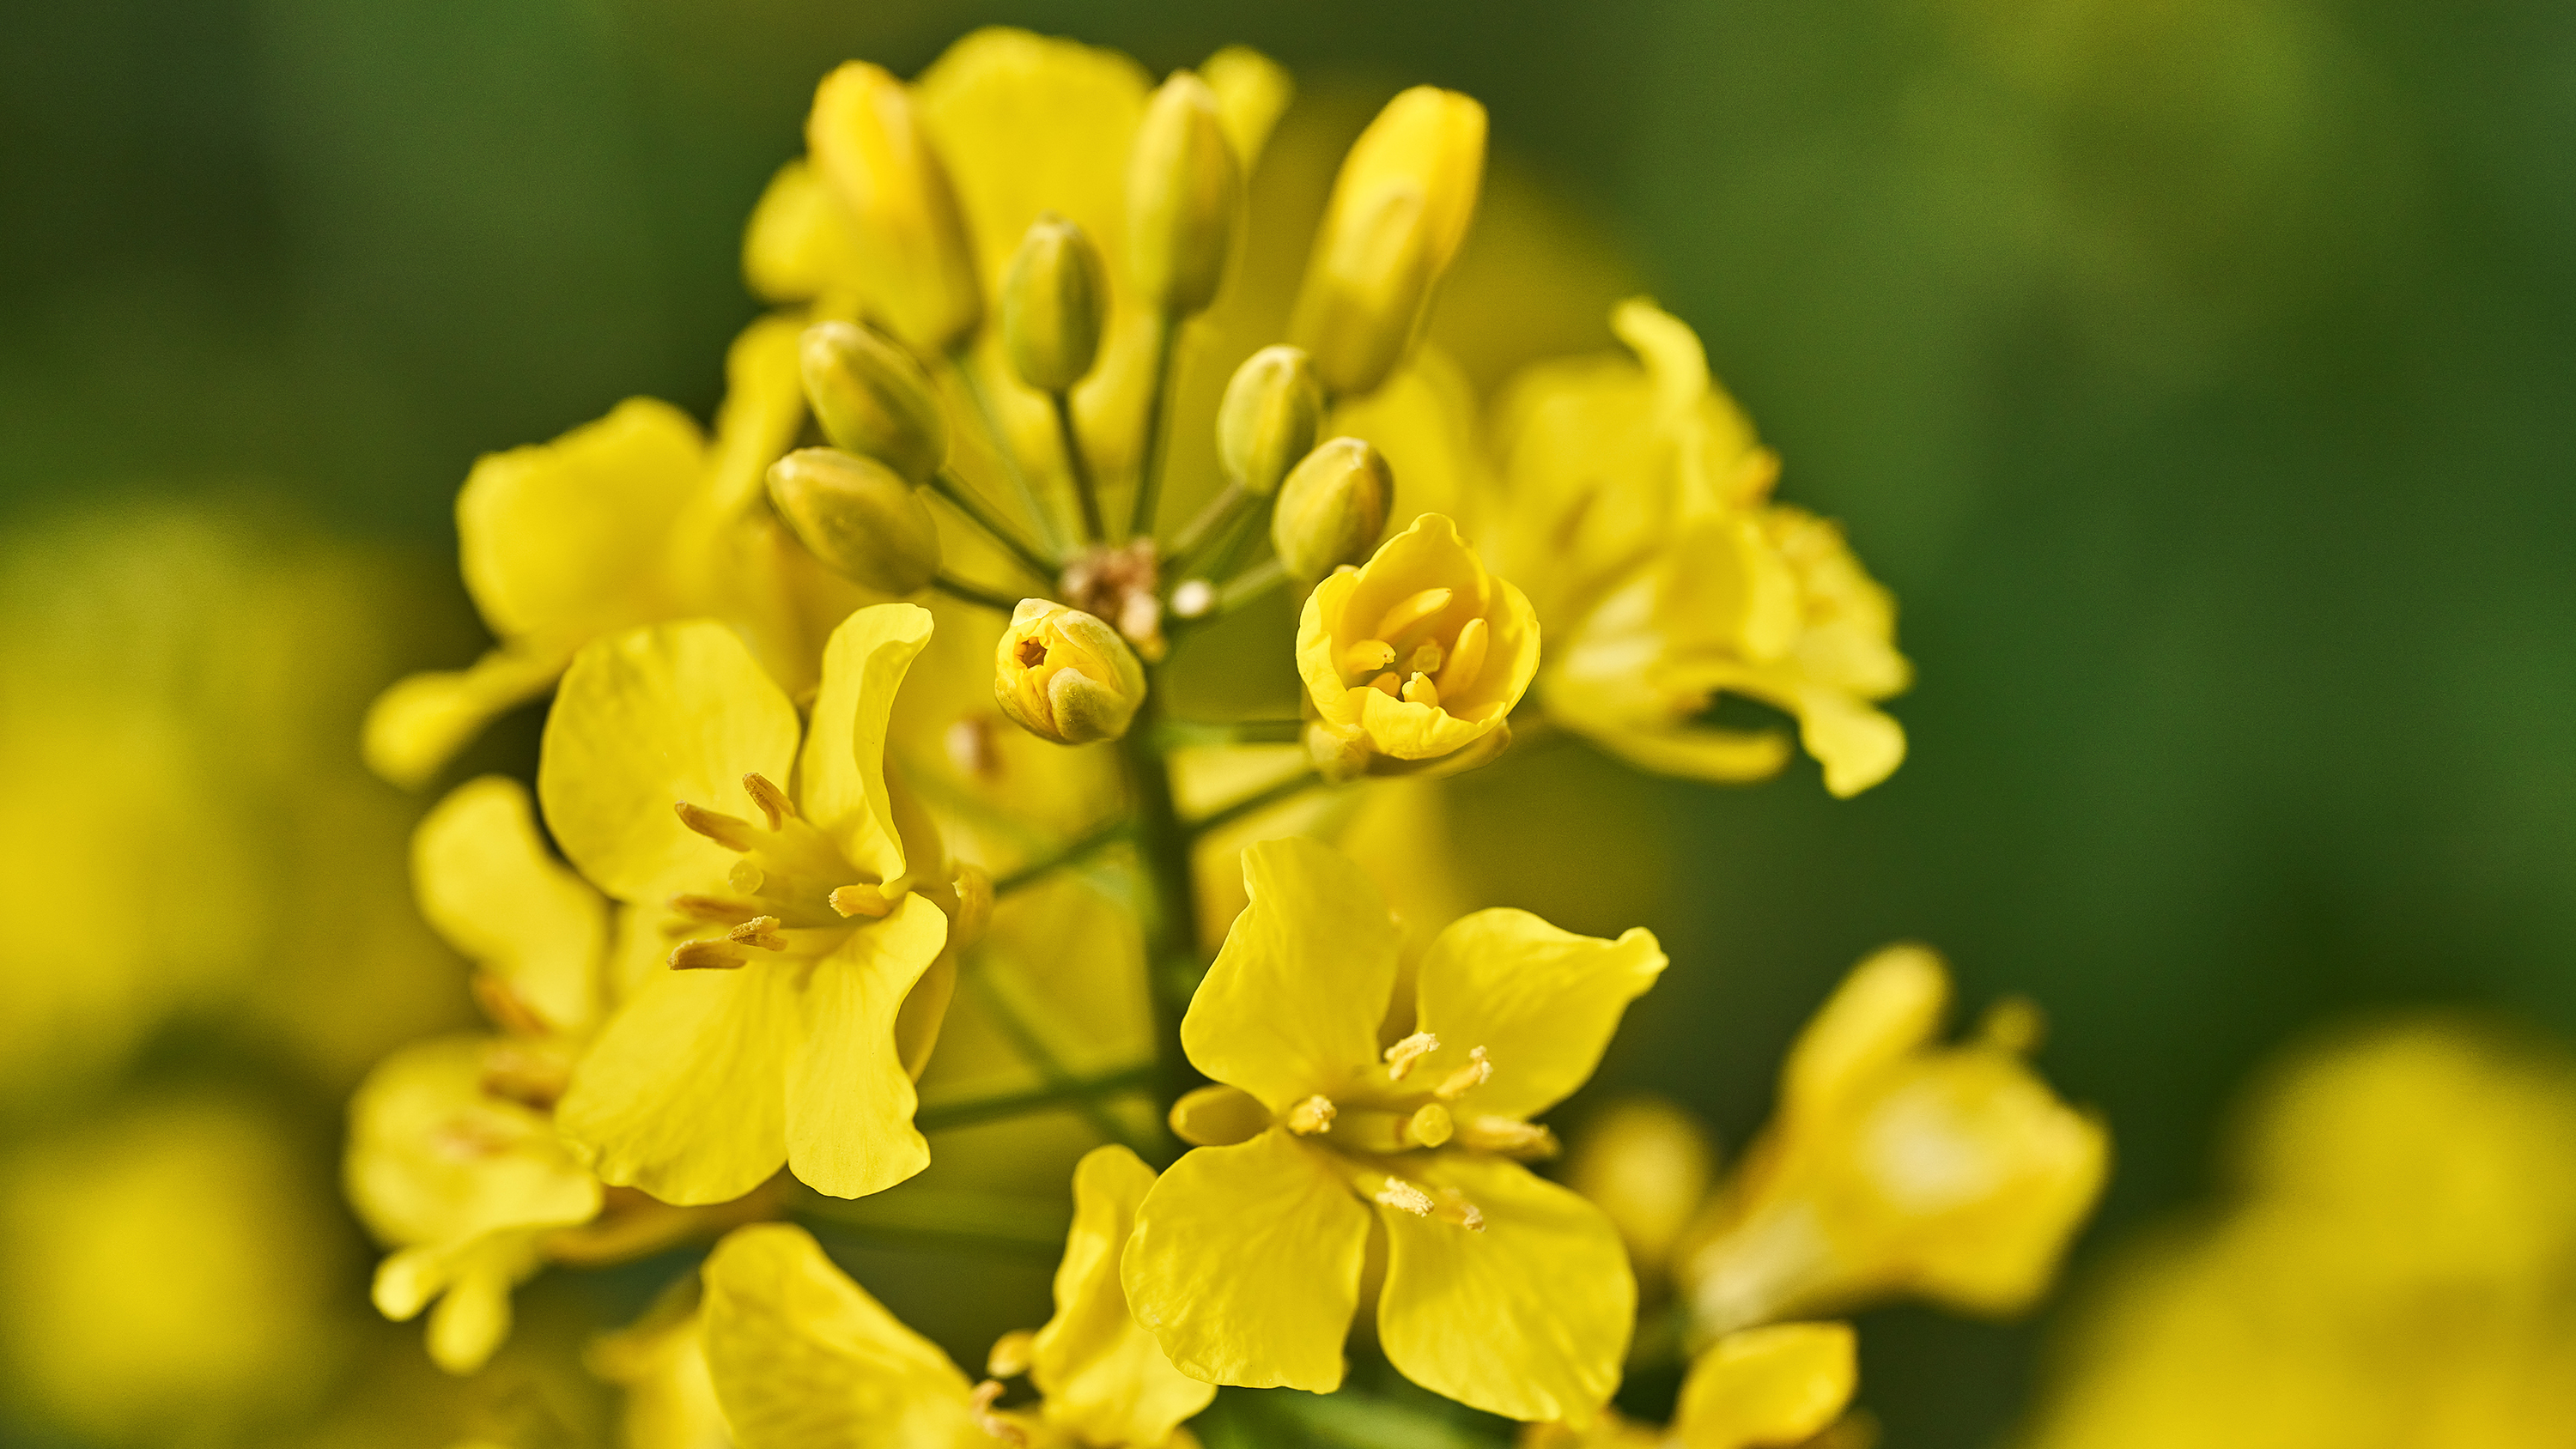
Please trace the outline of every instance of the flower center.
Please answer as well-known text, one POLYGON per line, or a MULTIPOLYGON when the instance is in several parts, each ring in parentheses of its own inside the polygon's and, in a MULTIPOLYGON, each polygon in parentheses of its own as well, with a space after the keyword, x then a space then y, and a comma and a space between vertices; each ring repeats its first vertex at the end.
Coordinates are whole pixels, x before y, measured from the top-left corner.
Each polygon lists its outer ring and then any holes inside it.
POLYGON ((673 969, 734 969, 746 964, 753 949, 805 957, 822 955, 835 947, 850 929, 849 917, 883 917, 893 908, 876 883, 865 881, 825 833, 803 819, 786 793, 766 777, 754 772, 743 777, 744 788, 762 814, 766 826, 684 801, 674 806, 684 826, 739 855, 728 875, 730 894, 685 894, 672 897, 668 905, 683 921, 705 925, 733 923, 722 937, 682 941, 669 955, 673 969))
POLYGON ((1369 1201, 1476 1231, 1483 1230, 1483 1216, 1475 1204, 1453 1188, 1415 1183, 1399 1172, 1401 1155, 1442 1149, 1504 1155, 1524 1160, 1553 1155, 1557 1144, 1549 1129, 1498 1114, 1455 1111, 1459 1099, 1491 1079, 1495 1068, 1484 1046, 1470 1048, 1465 1062, 1432 1081, 1413 1081, 1417 1066, 1442 1047, 1436 1034, 1417 1032, 1384 1049, 1385 1085, 1366 1084, 1339 1101, 1318 1093, 1292 1104, 1283 1121, 1292 1133, 1331 1150, 1353 1190, 1369 1201))
POLYGON ((1456 597, 1452 588, 1429 588, 1410 595, 1384 612, 1369 635, 1345 647, 1336 661, 1346 688, 1374 688, 1393 697, 1435 708, 1472 687, 1480 676, 1488 654, 1491 630, 1483 616, 1474 617, 1446 632, 1439 622, 1456 597))

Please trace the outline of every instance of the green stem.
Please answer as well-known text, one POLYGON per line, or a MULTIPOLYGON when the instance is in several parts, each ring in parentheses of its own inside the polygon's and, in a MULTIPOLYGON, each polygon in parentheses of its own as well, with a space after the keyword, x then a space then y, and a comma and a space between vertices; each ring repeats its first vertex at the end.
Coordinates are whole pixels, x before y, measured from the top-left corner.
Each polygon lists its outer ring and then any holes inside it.
POLYGON ((1007 616, 1014 613, 1018 600, 941 572, 933 578, 932 587, 938 591, 960 601, 995 610, 1007 616))
POLYGON ((1222 617, 1286 582, 1285 566, 1274 556, 1261 561, 1219 588, 1215 604, 1203 618, 1222 617))
POLYGON ((1168 720, 1161 723, 1157 746, 1166 751, 1184 748, 1219 746, 1296 743, 1304 738, 1304 722, 1296 719, 1265 719, 1222 722, 1205 722, 1168 720))
POLYGON ((1069 394, 1060 392, 1050 395, 1061 444, 1080 506, 1087 542, 1101 544, 1105 538, 1105 528, 1093 476, 1080 441, 1069 394))
POLYGON ((979 1124, 1075 1104, 1094 1097, 1152 1086, 1155 1068, 1149 1064, 1018 1092, 920 1107, 914 1115, 914 1125, 924 1133, 979 1124))
POLYGON ((935 494, 948 502, 996 543, 1032 572, 1033 577, 1053 586, 1056 576, 1055 567, 1015 528, 993 511, 961 478, 944 468, 934 475, 929 485, 935 494))
POLYGON ((967 366, 962 354, 951 354, 947 364, 970 399, 979 418, 988 441, 1017 490, 1046 550, 1061 557, 1065 550, 1065 540, 1056 511, 1043 498, 1012 447, 992 401, 971 367, 967 366))
MULTIPOLYGON (((1081 1080, 1067 1069, 993 974, 994 968, 990 955, 979 955, 972 960, 964 976, 1015 1049, 1049 1089, 1065 1092, 1081 1080)), ((1120 1143, 1150 1160, 1159 1156, 1159 1141, 1140 1141, 1096 1095, 1077 1095, 1070 1102, 1105 1140, 1120 1143)))
POLYGON ((1229 482, 1180 533, 1166 552, 1165 576, 1176 580, 1189 577, 1201 551, 1220 538, 1229 535, 1243 508, 1259 500, 1239 483, 1229 482))
POLYGON ((1129 538, 1153 529, 1163 470, 1165 446, 1177 352, 1178 318, 1168 313, 1157 317, 1155 343, 1156 355, 1155 380, 1148 407, 1137 481, 1126 532, 1129 538))
POLYGON ((1311 771, 1306 771, 1227 805, 1203 817, 1186 823, 1186 832, 1193 837, 1216 831, 1277 804, 1290 800, 1323 783, 1321 775, 1311 771))
POLYGON ((1144 934, 1148 992, 1158 1056, 1157 1098, 1165 1110, 1204 1080, 1181 1051, 1178 1027, 1202 970, 1196 944, 1197 910, 1189 828, 1183 823, 1172 791, 1169 770, 1158 745, 1161 679, 1149 677, 1147 696, 1120 747, 1127 769, 1137 852, 1142 863, 1145 891, 1144 934))
POLYGON ((1005 895, 1033 884, 1059 870, 1077 864, 1098 851, 1129 836, 1131 827, 1125 819, 1116 819, 1044 858, 1025 864, 994 881, 993 888, 997 896, 1005 895))

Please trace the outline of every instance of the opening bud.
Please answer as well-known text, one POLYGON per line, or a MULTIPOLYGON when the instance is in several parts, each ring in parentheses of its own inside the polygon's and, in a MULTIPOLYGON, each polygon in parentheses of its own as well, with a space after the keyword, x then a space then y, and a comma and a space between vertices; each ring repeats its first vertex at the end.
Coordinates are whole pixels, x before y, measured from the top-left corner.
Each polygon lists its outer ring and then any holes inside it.
POLYGON ((1384 527, 1393 491, 1392 473, 1382 454, 1365 440, 1340 436, 1317 447, 1300 461, 1281 485, 1272 520, 1272 541, 1282 564, 1291 577, 1309 585, 1341 565, 1367 557, 1384 527))
POLYGON ((1077 224, 1055 212, 1046 212, 1029 228, 1008 271, 1001 297, 1002 332, 1009 359, 1022 380, 1034 389, 1051 394, 1067 393, 1095 364, 1107 308, 1107 284, 1097 249, 1077 224))
POLYGON ((806 448, 789 454, 771 465, 766 478, 772 503, 806 547, 829 568, 869 588, 899 596, 928 587, 940 563, 940 546, 935 521, 916 488, 884 463, 828 448, 806 448))
POLYGON ((1256 352, 1237 369, 1226 389, 1217 419, 1217 445, 1225 475, 1248 491, 1264 498, 1276 492, 1292 468, 1313 449, 1324 411, 1323 392, 1307 353, 1291 345, 1273 345, 1256 352))
POLYGON ((1425 86, 1406 90, 1388 104, 1347 153, 1314 247, 1292 319, 1291 337, 1311 352, 1324 386, 1337 397, 1361 396, 1375 390, 1408 352, 1438 284, 1463 241, 1476 205, 1484 159, 1486 116, 1481 104, 1464 95, 1425 86))
POLYGON ((996 650, 995 698, 1005 714, 1032 733, 1060 744, 1081 745, 1123 737, 1147 690, 1142 665, 1117 631, 1097 617, 1044 599, 1022 599, 996 650))
POLYGON ((1184 317, 1207 309, 1219 290, 1244 204, 1242 167, 1224 132, 1215 92, 1193 72, 1177 71, 1153 95, 1131 151, 1127 181, 1127 223, 1131 277, 1144 304, 1160 312, 1184 317))
POLYGON ((825 436, 840 450, 881 462, 915 485, 927 483, 947 459, 947 421, 930 376, 906 349, 870 327, 843 321, 824 321, 805 329, 800 346, 800 367, 806 396, 825 436))
POLYGON ((945 354, 961 346, 983 320, 980 284, 952 183, 916 117, 905 85, 879 67, 852 61, 834 70, 819 86, 805 129, 810 162, 851 220, 853 241, 868 278, 867 300, 906 342, 928 354, 945 354))

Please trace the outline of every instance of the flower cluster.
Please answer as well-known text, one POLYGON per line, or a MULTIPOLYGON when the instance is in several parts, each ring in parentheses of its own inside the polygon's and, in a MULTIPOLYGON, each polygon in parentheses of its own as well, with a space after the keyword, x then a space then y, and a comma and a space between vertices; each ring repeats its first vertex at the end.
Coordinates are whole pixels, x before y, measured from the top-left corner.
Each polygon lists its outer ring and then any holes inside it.
POLYGON ((377 1304, 398 1318, 428 1307, 433 1357, 471 1372, 507 1335, 511 1288, 546 1265, 615 1262, 722 1236, 679 1294, 597 1357, 634 1394, 698 1407, 742 1445, 1166 1444, 1194 1417, 1279 1413, 1219 1386, 1337 1392, 1364 1358, 1455 1402, 1576 1437, 1653 1436, 1607 1408, 1631 1363, 1693 1356, 1675 1430, 1690 1444, 1778 1444, 1836 1432, 1855 1383, 1850 1329, 1798 1319, 1901 1293, 1998 1312, 2035 1297, 2101 1181, 2105 1139, 2021 1064, 2031 1014, 2008 1009, 1974 1046, 1931 1048, 1947 982, 1929 953, 1902 948, 1865 964, 1796 1047, 1778 1124, 1723 1187, 1671 1182, 1654 1133, 1589 1149, 1562 1184, 1548 1114, 1584 1084, 1668 959, 1647 930, 1592 938, 1513 909, 1448 910, 1433 893, 1436 780, 1508 759, 1516 736, 1567 731, 1652 771, 1738 781, 1782 767, 1784 740, 1707 722, 1722 695, 1785 711, 1837 796, 1886 778, 1904 737, 1876 704, 1906 684, 1889 602, 1828 523, 1771 499, 1776 471, 1677 319, 1632 301, 1612 321, 1637 356, 1539 365, 1482 417, 1424 331, 1478 206, 1487 121, 1473 99, 1424 86, 1397 95, 1351 145, 1319 218, 1265 215, 1249 185, 1291 91, 1277 66, 1237 48, 1155 83, 1124 57, 1013 31, 982 31, 911 82, 854 61, 821 81, 805 138, 749 220, 744 271, 773 309, 741 334, 713 431, 652 400, 474 468, 457 505, 466 583, 500 643, 472 668, 398 683, 368 718, 367 754, 389 778, 426 784, 494 714, 551 689, 534 792, 495 776, 459 784, 420 829, 414 871, 424 914, 473 963, 491 1033, 420 1043, 383 1062, 352 1109, 349 1191, 386 1247, 377 1304), (979 1381, 842 1272, 825 1243, 890 1230, 1019 1241, 1070 1172, 1073 1206, 1048 1323, 997 1343, 979 1381), (1294 298, 1237 273, 1258 236, 1313 226, 1294 298), (1247 674, 1298 686, 1237 710, 1202 703, 1247 674), (1372 870, 1392 830, 1416 868, 1372 870))

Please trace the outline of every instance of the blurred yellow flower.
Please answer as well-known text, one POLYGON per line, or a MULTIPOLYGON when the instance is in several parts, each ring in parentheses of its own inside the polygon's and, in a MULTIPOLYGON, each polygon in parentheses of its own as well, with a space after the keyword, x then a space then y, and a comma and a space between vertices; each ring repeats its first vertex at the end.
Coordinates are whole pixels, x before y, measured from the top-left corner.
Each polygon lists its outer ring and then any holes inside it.
POLYGON ((1529 1123, 1589 1076, 1627 1003, 1653 983, 1665 958, 1642 929, 1610 942, 1567 934, 1519 911, 1485 910, 1449 924, 1421 962, 1411 1034, 1381 1040, 1397 977, 1399 931, 1377 889, 1348 861, 1314 842, 1292 838, 1253 845, 1243 856, 1249 903, 1191 1004, 1180 1031, 1190 1060, 1219 1084, 1181 1101, 1173 1125, 1198 1147, 1162 1176, 1140 1209, 1123 1268, 1130 1305, 1184 1372, 1213 1382, 1332 1391, 1343 1378, 1342 1352, 1373 1233, 1383 1235, 1387 1262, 1377 1330, 1388 1359, 1410 1379, 1470 1405, 1514 1417, 1588 1422, 1616 1386, 1633 1316, 1634 1285, 1614 1228, 1579 1195, 1535 1177, 1515 1159, 1553 1150, 1547 1129, 1529 1123))
POLYGON ((1075 1217, 1054 1282, 1054 1314, 1029 1342, 1029 1378, 1043 1396, 1043 1418, 1081 1443, 1100 1446, 1164 1444, 1182 1421, 1205 1409, 1215 1396, 1215 1386, 1180 1373, 1130 1311, 1119 1268, 1139 1206, 1156 1180, 1153 1170, 1122 1145, 1095 1148, 1078 1163, 1073 1178, 1075 1217))
POLYGON ((2245 1443, 2289 1449, 2457 1449, 2564 1443, 2576 1418, 2576 1106, 2576 1065, 2563 1053, 2440 1018, 2387 1023, 2303 1053, 2263 1091, 2241 1137, 2219 1208, 2140 1240, 2080 1313, 2024 1444, 2046 1449, 2245 1443))
POLYGON ((1494 546, 1503 571, 1526 586, 1552 641, 1539 689, 1550 717, 1646 769, 1716 780, 1758 779, 1779 770, 1788 752, 1776 734, 1702 726, 1697 720, 1721 694, 1739 694, 1792 714, 1832 793, 1847 797, 1883 780, 1903 759, 1903 731, 1874 705, 1910 682, 1910 667, 1893 646, 1893 598, 1862 571, 1834 525, 1769 499, 1779 461, 1756 443, 1749 422, 1710 377, 1701 344, 1683 323, 1639 300, 1618 307, 1612 325, 1640 359, 1590 358, 1544 364, 1522 375, 1498 402, 1497 446, 1505 469, 1494 546))
POLYGON ((2065 1106, 2021 1058, 2038 1031, 2032 1008, 2015 1000, 1990 1013, 1981 1038, 1950 1047, 1933 1044, 1949 1002, 1950 983, 1939 957, 1917 945, 1884 949, 1858 966, 1800 1035, 1783 1070, 1778 1113, 1715 1203, 1703 1239, 1681 1264, 1700 1333, 1718 1334, 1804 1312, 1852 1307, 1903 1293, 1975 1313, 2006 1314, 2027 1307, 2045 1290, 2067 1241, 2101 1190, 2108 1166, 2108 1135, 2097 1117, 2065 1106))
POLYGON ((1565 1175, 1567 1183, 1601 1208, 1618 1229, 1644 1285, 1659 1284, 1670 1266, 1674 1251, 1701 1209, 1713 1182, 1716 1155, 1705 1133, 1684 1111, 1659 1097, 1633 1097, 1614 1103, 1590 1117, 1574 1140, 1565 1175))
MULTIPOLYGON (((855 612, 830 638, 809 726, 731 632, 710 622, 664 625, 605 638, 584 650, 567 673, 545 733, 538 782, 547 822, 570 860, 608 895, 636 906, 663 906, 671 932, 717 929, 716 936, 686 941, 620 1005, 578 1064, 556 1114, 565 1138, 607 1183, 637 1186, 669 1203, 718 1203, 750 1191, 785 1163, 810 1186, 843 1197, 877 1191, 921 1170, 927 1149, 910 1122, 915 1098, 897 1020, 948 938, 947 918, 912 886, 936 881, 936 846, 904 839, 881 764, 888 715, 897 686, 930 634, 930 614, 906 603, 855 612), (761 824, 710 808, 745 790, 761 824)), ((930 1018, 915 1031, 934 1029, 946 982, 933 981, 930 1018)))
POLYGON ((1865 1420, 1842 1418, 1857 1384, 1856 1337, 1847 1323, 1800 1322, 1741 1330, 1719 1339, 1696 1358, 1685 1377, 1671 1426, 1660 1432, 1610 1412, 1585 1432, 1560 1424, 1534 1425, 1522 1436, 1521 1449, 1823 1449, 1863 1449, 1870 1437, 1865 1420))
POLYGON ((697 1281, 692 1276, 637 1322, 592 1342, 583 1357, 592 1373, 622 1389, 620 1449, 734 1449, 735 1443, 717 1398, 704 1344, 703 1313, 697 1281))
POLYGON ((1540 667, 1539 627, 1526 598, 1511 582, 1487 571, 1447 517, 1429 513, 1386 544, 1364 566, 1342 569, 1318 584, 1305 603, 1297 636, 1297 665, 1321 724, 1313 747, 1318 755, 1345 769, 1362 767, 1373 754, 1404 762, 1442 760, 1472 750, 1480 757, 1508 738, 1507 718, 1540 667))

